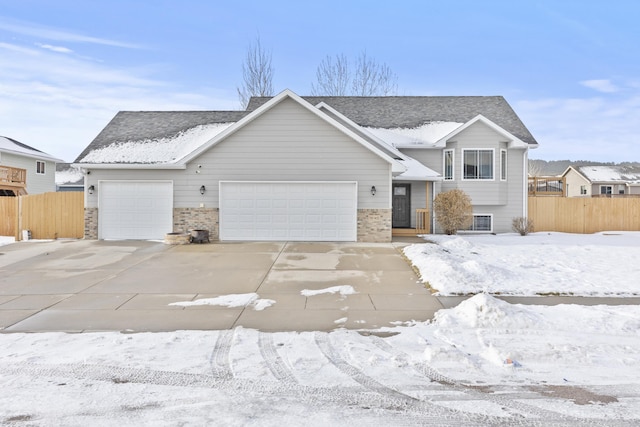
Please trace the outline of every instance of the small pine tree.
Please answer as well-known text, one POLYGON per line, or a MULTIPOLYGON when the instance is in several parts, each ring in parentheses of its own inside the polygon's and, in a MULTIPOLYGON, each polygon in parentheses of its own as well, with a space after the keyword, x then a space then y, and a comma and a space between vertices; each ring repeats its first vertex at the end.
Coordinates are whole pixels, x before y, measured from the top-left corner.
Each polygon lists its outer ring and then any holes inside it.
POLYGON ((447 235, 451 235, 456 234, 458 230, 468 229, 471 225, 473 220, 473 209, 470 197, 463 191, 459 189, 455 189, 438 194, 435 198, 433 203, 436 220, 447 235))

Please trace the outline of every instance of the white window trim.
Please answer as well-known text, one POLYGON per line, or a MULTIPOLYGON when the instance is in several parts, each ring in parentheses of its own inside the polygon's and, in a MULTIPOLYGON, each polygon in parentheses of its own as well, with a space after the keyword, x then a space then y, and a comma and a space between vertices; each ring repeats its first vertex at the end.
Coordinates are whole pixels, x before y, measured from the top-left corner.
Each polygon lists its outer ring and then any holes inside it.
MULTIPOLYGON (((490 217, 490 230, 472 230, 468 229, 464 230, 459 230, 459 232, 464 233, 475 233, 480 234, 485 233, 493 233, 493 229, 494 221, 493 214, 489 213, 475 213, 474 212, 473 217, 482 216, 486 216, 490 217)), ((473 227, 473 222, 472 225, 473 227)))
POLYGON ((41 175, 45 175, 46 173, 46 163, 43 161, 36 160, 36 174, 41 175), (43 167, 41 168, 45 171, 43 172, 39 172, 39 164, 41 164, 42 162, 43 167))
POLYGON ((500 149, 500 180, 503 181, 507 181, 508 173, 508 153, 506 149, 500 149), (504 167, 504 178, 502 173, 503 169, 504 167), (504 153, 504 158, 503 156, 504 153))
POLYGON ((495 167, 496 169, 495 154, 495 149, 491 148, 471 148, 467 149, 462 149, 461 164, 461 179, 464 181, 469 181, 490 182, 496 180, 496 172, 495 167), (468 151, 477 151, 475 152, 484 151, 491 151, 492 155, 492 179, 470 178, 465 178, 465 174, 464 165, 465 153, 468 151))
POLYGON ((445 149, 447 150, 443 150, 443 176, 445 181, 453 181, 455 178, 455 150, 453 149, 445 149), (451 160, 452 164, 451 177, 449 178, 446 177, 446 154, 447 152, 451 152, 451 160))

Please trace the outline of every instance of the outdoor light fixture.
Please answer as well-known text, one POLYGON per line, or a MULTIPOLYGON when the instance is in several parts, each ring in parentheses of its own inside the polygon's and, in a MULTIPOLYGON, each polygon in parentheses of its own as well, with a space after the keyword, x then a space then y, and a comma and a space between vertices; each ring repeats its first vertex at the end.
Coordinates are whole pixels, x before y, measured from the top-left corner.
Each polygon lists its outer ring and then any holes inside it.
POLYGON ((96 186, 92 185, 88 187, 88 191, 90 195, 94 194, 95 188, 95 187, 96 186))
POLYGON ((370 192, 371 190, 371 195, 374 196, 375 196, 377 191, 375 186, 372 186, 370 192))
POLYGON ((206 190, 205 186, 203 184, 200 188, 200 194, 203 195, 204 195, 204 194, 206 190))

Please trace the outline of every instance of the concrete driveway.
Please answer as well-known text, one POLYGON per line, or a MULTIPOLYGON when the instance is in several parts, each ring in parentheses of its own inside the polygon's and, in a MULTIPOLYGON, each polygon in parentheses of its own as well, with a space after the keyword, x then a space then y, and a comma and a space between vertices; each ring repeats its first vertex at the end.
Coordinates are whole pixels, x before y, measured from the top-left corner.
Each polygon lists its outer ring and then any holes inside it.
POLYGON ((366 329, 430 319, 442 305, 418 282, 418 278, 398 248, 407 243, 398 242, 383 244, 361 243, 284 243, 270 242, 196 244, 173 247, 159 242, 127 241, 59 240, 46 242, 22 242, 0 247, 0 331, 5 332, 162 331, 227 329, 239 326, 267 331, 331 330, 335 328, 366 329), (260 304, 237 307, 203 304, 220 295, 256 293, 260 304), (329 288, 348 290, 350 285, 356 293, 327 293, 329 288))

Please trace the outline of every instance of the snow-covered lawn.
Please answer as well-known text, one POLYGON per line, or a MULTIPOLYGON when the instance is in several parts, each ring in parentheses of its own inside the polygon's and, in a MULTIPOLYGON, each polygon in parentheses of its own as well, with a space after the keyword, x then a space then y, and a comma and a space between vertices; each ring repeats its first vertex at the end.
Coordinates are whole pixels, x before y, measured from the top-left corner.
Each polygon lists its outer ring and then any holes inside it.
MULTIPOLYGON (((240 328, 230 331, 181 331, 169 333, 0 334, 0 424, 59 425, 415 425, 433 424, 444 425, 632 425, 640 421, 640 306, 511 305, 482 292, 451 309, 439 311, 433 321, 371 331, 338 330, 334 332, 266 333, 240 328)), ((528 295, 543 292, 588 295, 637 295, 640 278, 637 267, 640 233, 607 233, 590 236, 539 233, 531 236, 429 236, 434 242, 407 247, 407 254, 420 269, 423 278, 443 294, 483 291, 528 295)), ((327 293, 345 290, 329 287, 327 293)))
POLYGON ((585 296, 640 296, 640 232, 609 232, 589 235, 582 235, 559 233, 534 233, 524 237, 516 234, 451 236, 439 235, 426 236, 431 243, 413 245, 405 249, 405 253, 419 270, 423 281, 440 295, 475 294, 481 292, 506 295, 536 295, 555 294, 585 296))

